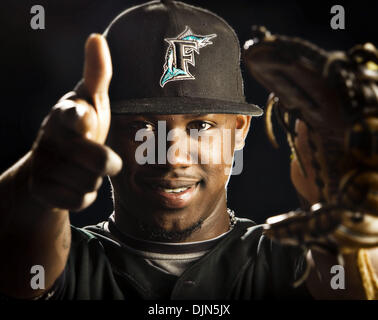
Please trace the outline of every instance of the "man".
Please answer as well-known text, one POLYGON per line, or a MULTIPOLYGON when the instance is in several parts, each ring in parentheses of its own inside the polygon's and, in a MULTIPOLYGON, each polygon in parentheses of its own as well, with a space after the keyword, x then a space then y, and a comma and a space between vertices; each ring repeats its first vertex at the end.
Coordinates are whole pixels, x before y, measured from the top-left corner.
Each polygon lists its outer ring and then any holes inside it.
MULTIPOLYGON (((263 114, 258 107, 245 102, 239 62, 240 51, 237 38, 233 31, 222 19, 207 11, 178 2, 154 1, 126 11, 116 18, 102 36, 93 34, 86 43, 84 77, 75 90, 62 98, 44 121, 31 151, 1 176, 1 216, 0 221, 1 249, 8 262, 0 266, 0 291, 4 296, 31 299, 226 299, 305 298, 318 297, 318 288, 325 285, 315 275, 296 289, 292 284, 303 276, 306 268, 306 259, 301 248, 280 246, 263 236, 261 227, 248 220, 235 218, 232 210, 227 208, 226 189, 231 172, 232 156, 235 150, 242 149, 250 126, 251 117, 263 114), (107 222, 79 230, 70 226, 68 211, 86 209, 96 198, 98 189, 105 175, 111 176, 114 196, 114 213, 107 222), (30 267, 43 266, 45 277, 44 288, 30 286, 30 267), (214 159, 220 154, 220 162, 214 159)), ((340 297, 363 297, 363 290, 354 264, 349 264, 354 271, 346 274, 354 280, 340 297)), ((327 274, 334 261, 321 258, 322 274, 327 274)), ((302 181, 294 177, 300 186, 314 181, 302 181)))

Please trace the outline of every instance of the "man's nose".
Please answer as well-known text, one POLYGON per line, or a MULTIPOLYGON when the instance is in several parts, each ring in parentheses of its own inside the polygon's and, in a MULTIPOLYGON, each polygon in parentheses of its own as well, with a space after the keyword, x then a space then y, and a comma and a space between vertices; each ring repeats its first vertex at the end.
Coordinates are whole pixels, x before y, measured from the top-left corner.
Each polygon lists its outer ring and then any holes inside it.
MULTIPOLYGON (((194 163, 190 151, 190 137, 187 133, 185 129, 179 128, 172 128, 167 133, 166 144, 165 148, 163 147, 166 154, 166 165, 177 167, 187 167, 194 163)), ((163 150, 158 150, 158 154, 160 152, 163 150)), ((158 144, 158 148, 160 148, 159 143, 158 144)))

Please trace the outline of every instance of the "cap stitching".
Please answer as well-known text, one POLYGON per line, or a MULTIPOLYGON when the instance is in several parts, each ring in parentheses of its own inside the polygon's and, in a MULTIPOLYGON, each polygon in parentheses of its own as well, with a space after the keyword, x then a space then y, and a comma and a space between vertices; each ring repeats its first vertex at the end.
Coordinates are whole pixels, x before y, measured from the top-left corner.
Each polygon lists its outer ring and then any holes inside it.
MULTIPOLYGON (((172 11, 172 15, 175 28, 177 32, 179 32, 176 14, 175 15, 175 11, 172 11)), ((176 84, 178 85, 179 93, 182 97, 184 94, 183 89, 183 85, 180 81, 176 84)), ((176 4, 172 1, 171 3, 174 5, 176 4)))
POLYGON ((123 11, 114 18, 112 19, 111 23, 107 26, 102 35, 106 38, 110 29, 122 16, 127 14, 130 12, 140 8, 154 4, 161 3, 161 1, 159 0, 156 0, 152 1, 138 5, 136 5, 123 11))

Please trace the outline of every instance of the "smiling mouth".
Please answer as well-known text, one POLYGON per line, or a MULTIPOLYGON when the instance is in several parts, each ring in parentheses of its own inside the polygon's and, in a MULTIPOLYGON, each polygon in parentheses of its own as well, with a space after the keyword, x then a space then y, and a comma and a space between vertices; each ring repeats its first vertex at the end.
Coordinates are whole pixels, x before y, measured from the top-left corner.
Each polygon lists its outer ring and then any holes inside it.
POLYGON ((158 186, 154 187, 152 188, 154 188, 162 191, 168 193, 181 193, 189 189, 190 187, 191 189, 191 186, 178 188, 173 189, 160 187, 158 186))
POLYGON ((173 182, 167 183, 163 183, 165 182, 159 183, 152 183, 150 184, 150 188, 168 193, 182 193, 196 185, 199 184, 199 180, 195 182, 181 182, 171 183, 173 182))
POLYGON ((194 197, 201 181, 195 180, 164 180, 154 181, 150 180, 143 183, 147 190, 146 195, 148 194, 158 202, 165 207, 172 208, 182 208, 188 205, 194 197))

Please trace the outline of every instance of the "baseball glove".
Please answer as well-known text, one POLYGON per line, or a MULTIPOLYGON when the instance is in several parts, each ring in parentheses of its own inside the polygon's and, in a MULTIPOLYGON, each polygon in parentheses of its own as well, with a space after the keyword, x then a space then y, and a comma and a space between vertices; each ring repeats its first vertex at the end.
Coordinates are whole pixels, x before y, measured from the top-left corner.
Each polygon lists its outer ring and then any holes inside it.
POLYGON ((318 191, 318 203, 304 205, 298 210, 270 218, 266 222, 265 233, 274 240, 287 244, 324 247, 332 250, 364 248, 378 246, 378 52, 372 44, 358 45, 347 52, 328 52, 302 39, 270 34, 264 27, 253 27, 253 37, 244 44, 244 61, 251 75, 272 93, 268 100, 266 114, 268 134, 271 140, 276 144, 270 119, 271 114, 275 114, 287 133, 288 142, 305 175, 306 167, 301 160, 304 156, 294 142, 297 134, 294 125, 297 118, 307 126, 307 140, 311 167, 314 173, 314 183, 318 191))

